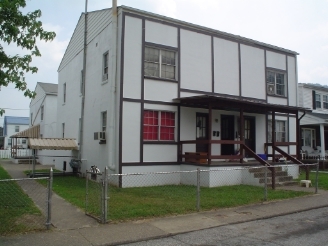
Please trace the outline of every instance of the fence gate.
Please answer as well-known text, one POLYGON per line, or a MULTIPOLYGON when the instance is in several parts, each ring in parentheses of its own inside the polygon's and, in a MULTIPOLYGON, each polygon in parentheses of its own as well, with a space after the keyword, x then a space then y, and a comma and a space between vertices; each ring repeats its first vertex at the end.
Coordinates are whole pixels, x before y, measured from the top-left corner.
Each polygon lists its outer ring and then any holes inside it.
POLYGON ((107 196, 108 186, 107 169, 106 167, 105 172, 101 173, 96 167, 92 168, 88 171, 86 171, 86 192, 85 207, 85 211, 86 215, 90 216, 96 219, 102 223, 107 223, 107 196))

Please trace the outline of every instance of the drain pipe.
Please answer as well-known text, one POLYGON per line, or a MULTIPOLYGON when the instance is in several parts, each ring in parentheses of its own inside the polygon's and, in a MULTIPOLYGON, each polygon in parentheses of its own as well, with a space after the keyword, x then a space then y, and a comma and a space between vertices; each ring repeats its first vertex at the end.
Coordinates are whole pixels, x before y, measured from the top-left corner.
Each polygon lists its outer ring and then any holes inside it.
POLYGON ((84 22, 85 20, 84 27, 84 41, 83 60, 83 69, 82 76, 83 76, 82 80, 83 86, 82 84, 82 89, 81 108, 81 114, 79 130, 79 146, 78 159, 81 160, 82 156, 83 140, 83 136, 84 116, 84 112, 85 98, 85 94, 86 74, 86 69, 87 49, 87 31, 88 25, 87 27, 88 14, 87 10, 88 0, 85 1, 85 5, 84 22))
POLYGON ((116 172, 116 167, 115 163, 117 163, 116 159, 117 147, 117 135, 116 126, 117 112, 120 110, 116 110, 118 93, 117 90, 118 86, 117 75, 117 24, 117 0, 112 0, 112 35, 111 42, 112 48, 111 53, 111 60, 112 64, 111 69, 110 92, 109 117, 109 152, 108 150, 109 156, 109 169, 116 172))

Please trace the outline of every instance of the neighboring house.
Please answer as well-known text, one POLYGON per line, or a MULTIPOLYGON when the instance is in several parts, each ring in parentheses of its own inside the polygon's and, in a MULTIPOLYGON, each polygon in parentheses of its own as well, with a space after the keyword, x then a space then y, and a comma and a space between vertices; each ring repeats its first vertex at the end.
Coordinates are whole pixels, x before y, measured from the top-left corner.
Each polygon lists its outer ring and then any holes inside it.
MULTIPOLYGON (((297 99, 297 53, 286 49, 159 15, 127 7, 120 6, 115 16, 115 9, 106 9, 81 15, 58 70, 58 104, 57 137, 77 138, 80 145, 79 157, 82 161, 82 171, 96 164, 101 170, 108 165, 111 173, 121 173, 190 170, 200 165, 204 168, 211 168, 224 164, 227 159, 237 159, 237 163, 245 158, 258 158, 256 154, 263 154, 266 150, 273 159, 279 146, 288 155, 298 156, 297 129, 299 125, 297 99), (83 46, 85 21, 87 19, 86 42, 83 46), (195 155, 205 155, 204 161, 195 160, 195 155)), ((56 166, 60 168, 69 158, 56 160, 56 166)))
POLYGON ((13 147, 15 144, 15 147, 20 148, 27 148, 27 140, 23 138, 21 139, 16 139, 14 140, 10 137, 15 134, 21 131, 25 130, 29 128, 29 117, 24 117, 8 116, 4 116, 3 132, 4 140, 4 149, 8 149, 13 147))
POLYGON ((0 127, 0 149, 3 149, 4 147, 4 142, 3 131, 3 127, 0 127))
MULTIPOLYGON (((302 117, 301 122, 301 142, 302 146, 310 147, 315 150, 316 149, 328 150, 328 87, 317 84, 310 84, 300 83, 298 86, 299 106, 312 109, 312 113, 307 113, 302 117)), ((322 158, 328 155, 325 151, 318 152, 322 158)))
MULTIPOLYGON (((40 138, 52 138, 56 137, 57 109, 57 101, 58 85, 49 83, 38 82, 35 89, 36 94, 35 98, 31 100, 30 105, 30 127, 40 125, 40 138)), ((42 164, 54 164, 53 159, 54 161, 53 155, 54 156, 56 152, 49 150, 37 150, 38 161, 42 164)))

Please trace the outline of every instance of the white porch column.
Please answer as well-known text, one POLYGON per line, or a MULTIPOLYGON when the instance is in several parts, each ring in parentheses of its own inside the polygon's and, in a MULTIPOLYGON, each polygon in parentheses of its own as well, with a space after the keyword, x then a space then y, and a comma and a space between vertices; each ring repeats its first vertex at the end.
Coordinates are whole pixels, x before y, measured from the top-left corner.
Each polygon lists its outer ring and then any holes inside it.
POLYGON ((324 136, 325 138, 324 133, 324 124, 320 124, 320 137, 321 151, 320 156, 323 161, 325 157, 325 140, 324 136))

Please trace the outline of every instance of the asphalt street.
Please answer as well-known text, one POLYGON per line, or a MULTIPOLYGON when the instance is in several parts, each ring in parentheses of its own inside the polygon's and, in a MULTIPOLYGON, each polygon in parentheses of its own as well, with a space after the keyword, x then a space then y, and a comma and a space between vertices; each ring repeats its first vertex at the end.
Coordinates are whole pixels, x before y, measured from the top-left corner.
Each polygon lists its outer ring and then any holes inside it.
POLYGON ((122 245, 137 246, 141 245, 162 246, 175 246, 179 245, 183 246, 194 245, 210 246, 214 245, 241 246, 250 245, 257 246, 289 246, 302 245, 321 246, 328 245, 328 207, 317 209, 297 213, 266 219, 243 223, 241 223, 196 231, 157 239, 122 245))

